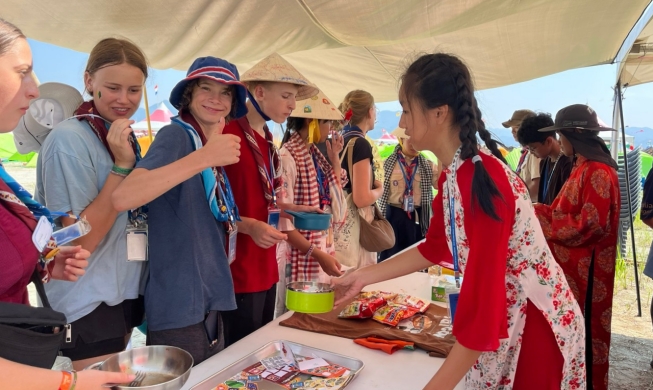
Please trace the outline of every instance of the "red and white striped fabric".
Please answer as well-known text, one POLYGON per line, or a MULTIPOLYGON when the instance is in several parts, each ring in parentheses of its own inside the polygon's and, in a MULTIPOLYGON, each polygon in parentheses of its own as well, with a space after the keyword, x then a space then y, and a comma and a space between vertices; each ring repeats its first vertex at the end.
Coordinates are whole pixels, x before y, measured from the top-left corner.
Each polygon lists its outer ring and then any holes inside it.
MULTIPOLYGON (((293 203, 299 205, 320 207, 320 200, 317 175, 312 158, 299 134, 295 133, 291 137, 283 146, 295 160, 297 175, 293 191, 294 196, 293 203)), ((314 258, 306 259, 305 255, 292 246, 290 257, 291 271, 291 281, 314 281, 318 278, 320 267, 318 262, 314 258)), ((337 182, 332 168, 330 164, 317 148, 315 145, 311 144, 310 147, 312 152, 316 154, 320 167, 325 174, 330 183, 337 182)), ((297 229, 308 241, 317 246, 319 245, 318 239, 322 236, 322 232, 309 231, 297 229)))

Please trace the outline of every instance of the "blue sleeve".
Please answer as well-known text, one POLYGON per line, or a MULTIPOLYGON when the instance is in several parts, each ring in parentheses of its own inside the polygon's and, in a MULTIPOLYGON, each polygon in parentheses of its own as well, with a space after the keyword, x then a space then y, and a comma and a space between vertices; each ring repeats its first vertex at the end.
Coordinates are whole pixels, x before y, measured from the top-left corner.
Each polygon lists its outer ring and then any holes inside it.
POLYGON ((136 168, 143 168, 148 170, 152 170, 166 166, 190 154, 193 150, 191 143, 190 137, 184 129, 177 125, 172 125, 164 126, 157 134, 151 146, 142 160, 137 163, 136 168))
POLYGON ((105 178, 100 178, 97 170, 98 166, 91 157, 91 151, 84 138, 72 128, 63 128, 49 134, 48 145, 39 157, 41 161, 41 171, 37 174, 41 175, 43 186, 43 192, 42 197, 46 207, 53 211, 64 212, 71 211, 78 216, 98 195, 105 178))

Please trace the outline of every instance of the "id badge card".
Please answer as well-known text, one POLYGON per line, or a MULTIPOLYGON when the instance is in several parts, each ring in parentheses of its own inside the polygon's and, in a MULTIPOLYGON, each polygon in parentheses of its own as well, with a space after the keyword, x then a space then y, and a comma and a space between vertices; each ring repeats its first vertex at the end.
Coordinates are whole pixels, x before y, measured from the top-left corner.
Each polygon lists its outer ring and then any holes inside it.
POLYGON ((148 261, 148 231, 147 226, 143 227, 137 227, 129 226, 126 231, 127 237, 127 261, 148 261))
POLYGON ((404 210, 405 211, 410 213, 414 211, 414 197, 411 195, 406 195, 408 196, 404 196, 403 208, 404 210))
POLYGON ((268 211, 268 224, 273 227, 273 228, 278 230, 279 221, 280 215, 280 209, 276 208, 269 208, 268 211))
POLYGON ((232 230, 228 233, 228 264, 231 265, 236 258, 237 235, 237 227, 234 226, 232 230))
POLYGON ((53 232, 52 226, 45 216, 41 216, 33 233, 32 237, 32 241, 38 251, 38 252, 42 252, 45 248, 52 236, 53 232))

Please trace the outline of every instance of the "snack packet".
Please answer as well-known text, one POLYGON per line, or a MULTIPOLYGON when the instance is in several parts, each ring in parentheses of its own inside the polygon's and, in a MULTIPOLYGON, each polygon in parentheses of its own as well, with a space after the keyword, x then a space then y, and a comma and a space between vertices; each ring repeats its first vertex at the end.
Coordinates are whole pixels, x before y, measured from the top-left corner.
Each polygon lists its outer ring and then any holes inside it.
POLYGON ((398 325, 401 320, 411 317, 419 312, 417 309, 405 306, 390 304, 383 307, 376 311, 372 320, 395 327, 398 325))
POLYGON ((385 292, 381 291, 371 291, 367 292, 361 292, 356 298, 357 300, 375 298, 380 297, 387 301, 394 299, 397 295, 396 293, 385 292))
POLYGON ((369 297, 371 298, 358 299, 353 301, 344 308, 339 315, 340 318, 360 319, 369 318, 373 316, 374 312, 386 304, 386 301, 381 297, 369 297))
POLYGON ((427 310, 430 305, 430 302, 420 298, 405 294, 399 294, 393 299, 387 302, 390 304, 399 305, 409 307, 415 309, 421 313, 423 313, 427 310))

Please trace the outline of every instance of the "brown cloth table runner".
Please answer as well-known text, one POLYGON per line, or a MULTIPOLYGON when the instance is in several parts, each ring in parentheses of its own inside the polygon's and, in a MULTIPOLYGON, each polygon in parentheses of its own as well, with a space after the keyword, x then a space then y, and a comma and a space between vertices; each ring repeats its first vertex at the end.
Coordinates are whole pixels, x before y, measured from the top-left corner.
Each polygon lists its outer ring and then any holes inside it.
POLYGON ((280 325, 303 330, 352 339, 374 336, 386 339, 407 341, 414 342, 416 346, 428 352, 431 357, 446 357, 455 343, 455 338, 451 333, 451 322, 449 318, 447 309, 431 304, 428 310, 423 314, 418 314, 400 323, 397 328, 377 322, 371 319, 342 319, 337 316, 346 305, 345 303, 331 312, 322 314, 305 314, 296 312, 289 318, 280 322, 280 325))

